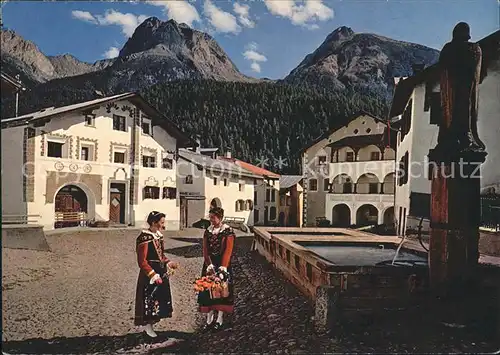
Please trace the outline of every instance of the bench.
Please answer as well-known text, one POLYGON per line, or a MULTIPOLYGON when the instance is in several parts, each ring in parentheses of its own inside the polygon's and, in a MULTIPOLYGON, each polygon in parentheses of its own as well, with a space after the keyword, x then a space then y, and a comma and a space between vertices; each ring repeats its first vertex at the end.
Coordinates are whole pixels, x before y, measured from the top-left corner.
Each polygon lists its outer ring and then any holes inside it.
POLYGON ((246 224, 246 219, 242 217, 225 217, 223 222, 226 223, 233 228, 236 228, 241 230, 246 233, 249 233, 250 231, 249 227, 246 224))
POLYGON ((86 212, 55 212, 55 228, 60 228, 74 226, 88 226, 88 218, 86 212))
POLYGON ((18 214, 20 215, 12 214, 4 214, 6 215, 2 215, 2 224, 8 225, 21 224, 37 224, 41 216, 39 215, 31 214, 25 215, 27 214, 18 214))

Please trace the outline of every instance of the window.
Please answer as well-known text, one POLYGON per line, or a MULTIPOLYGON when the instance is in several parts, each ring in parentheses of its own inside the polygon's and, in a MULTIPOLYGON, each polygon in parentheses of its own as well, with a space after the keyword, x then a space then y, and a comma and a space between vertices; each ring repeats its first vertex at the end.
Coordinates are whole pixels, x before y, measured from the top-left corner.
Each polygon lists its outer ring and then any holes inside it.
POLYGON ((323 189, 326 193, 327 192, 330 190, 330 180, 327 178, 324 179, 324 184, 323 189))
POLYGON ((327 162, 327 157, 325 156, 319 156, 318 159, 318 165, 325 165, 327 162))
POLYGON ((90 147, 84 146, 82 146, 81 149, 81 160, 85 160, 86 161, 90 160, 90 147))
POLYGON ((246 210, 253 210, 254 206, 253 201, 251 200, 247 200, 246 203, 246 210))
POLYGON ((224 179, 224 186, 228 187, 226 186, 230 185, 228 183, 228 179, 224 179))
POLYGON ((156 167, 156 157, 154 156, 143 155, 143 167, 154 168, 156 167))
POLYGON ((213 183, 216 187, 218 184, 218 179, 217 178, 213 178, 213 183))
POLYGON ((407 151, 404 156, 401 159, 399 163, 399 168, 397 174, 398 186, 401 186, 407 183, 408 181, 409 169, 408 171, 409 165, 409 155, 407 151))
POLYGON ((379 193, 378 189, 379 185, 378 183, 369 183, 369 193, 372 194, 377 194, 379 193))
POLYGON ((193 184, 193 176, 191 175, 187 175, 185 178, 185 184, 193 184))
POLYGON ((265 202, 270 202, 271 197, 270 199, 271 192, 270 192, 271 190, 270 189, 266 189, 266 197, 265 202))
POLYGON ((161 188, 157 187, 146 186, 143 190, 143 199, 159 199, 160 189, 161 188))
POLYGON ((240 192, 244 191, 245 184, 240 183, 239 186, 239 190, 240 192))
POLYGON ((271 205, 269 216, 270 220, 275 220, 277 216, 277 212, 276 207, 272 206, 271 205))
POLYGON ((152 136, 152 129, 151 120, 148 119, 143 117, 142 120, 141 126, 143 134, 150 135, 152 136))
POLYGON ((276 190, 274 189, 272 190, 271 191, 271 202, 275 202, 276 200, 276 190))
POLYGON ((125 152, 114 152, 113 162, 116 163, 121 164, 125 164, 125 152))
POLYGON ((318 187, 317 180, 315 179, 310 179, 309 182, 309 187, 310 191, 317 191, 318 187))
POLYGON ((114 115, 113 116, 113 130, 122 131, 126 132, 126 119, 124 116, 114 115))
POLYGON ((258 203, 257 200, 257 194, 258 196, 257 191, 254 191, 254 203, 257 204, 258 203))
POLYGON ((349 162, 354 162, 354 152, 346 152, 346 161, 349 162))
POLYGON ((441 121, 442 117, 442 113, 441 102, 440 92, 433 92, 431 95, 431 99, 430 118, 430 124, 432 124, 439 125, 441 121))
POLYGON ((239 203, 239 209, 240 211, 244 211, 246 208, 246 204, 244 200, 240 200, 238 201, 239 203))
POLYGON ((49 141, 48 140, 47 149, 48 150, 47 155, 49 157, 62 158, 63 156, 63 151, 64 143, 49 141))
POLYGON ((258 210, 254 210, 254 224, 257 224, 259 221, 259 212, 258 210))
POLYGON ((169 169, 169 170, 173 169, 173 158, 167 157, 163 157, 162 162, 162 168, 165 169, 169 169))
POLYGON ((163 191, 162 196, 163 199, 176 199, 177 193, 177 192, 176 188, 170 187, 163 187, 163 191))
POLYGON ((402 116, 401 131, 401 141, 403 141, 405 136, 410 131, 412 118, 412 100, 410 100, 402 116))
POLYGON ((89 114, 87 115, 85 115, 85 126, 95 127, 95 115, 89 114))
POLYGON ((255 187, 258 183, 257 179, 254 179, 253 184, 255 187))
POLYGON ((380 152, 371 152, 371 158, 372 162, 374 160, 380 160, 380 152))

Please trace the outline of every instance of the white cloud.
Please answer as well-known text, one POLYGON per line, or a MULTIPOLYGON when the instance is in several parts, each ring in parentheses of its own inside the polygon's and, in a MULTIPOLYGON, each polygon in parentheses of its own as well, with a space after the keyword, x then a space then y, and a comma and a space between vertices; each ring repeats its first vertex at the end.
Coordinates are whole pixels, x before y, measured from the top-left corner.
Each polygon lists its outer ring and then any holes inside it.
POLYGON ((131 37, 138 25, 139 25, 149 17, 145 15, 141 15, 137 16, 133 14, 129 13, 123 13, 113 10, 107 10, 104 15, 96 15, 99 25, 117 25, 121 27, 124 35, 128 37, 131 37))
POLYGON ((145 15, 135 15, 131 13, 122 13, 111 9, 106 11, 103 15, 92 15, 90 12, 77 10, 72 11, 72 17, 76 19, 102 26, 115 25, 120 26, 124 35, 128 37, 131 37, 138 25, 139 25, 149 17, 145 15))
POLYGON ((87 22, 95 24, 97 24, 97 21, 95 17, 89 12, 88 11, 74 10, 71 14, 73 18, 87 22))
POLYGON ((253 62, 251 65, 252 72, 253 71, 259 73, 261 72, 261 69, 260 64, 256 63, 258 62, 253 62))
POLYGON ((217 32, 228 33, 237 33, 242 29, 238 24, 235 16, 228 12, 226 12, 217 7, 209 0, 205 0, 204 7, 204 13, 207 17, 212 26, 214 26, 217 32))
POLYGON ((255 72, 256 72, 260 73, 261 69, 259 62, 266 62, 267 58, 262 54, 257 51, 257 44, 254 42, 247 44, 245 52, 244 51, 243 55, 247 60, 252 62, 251 65, 251 69, 255 72))
POLYGON ((249 13, 249 9, 250 9, 249 5, 242 5, 238 3, 234 3, 233 6, 233 10, 238 16, 240 23, 244 26, 250 28, 254 28, 255 24, 250 18, 249 13))
POLYGON ((294 0, 264 0, 266 6, 270 12, 272 14, 290 19, 293 24, 307 27, 310 29, 315 29, 319 26, 313 22, 318 21, 326 21, 333 18, 334 14, 334 11, 323 3, 322 0, 305 0, 305 2, 294 0))
POLYGON ((147 1, 147 4, 157 6, 163 8, 165 13, 169 19, 172 19, 180 23, 185 23, 192 27, 194 22, 201 22, 200 16, 198 12, 194 6, 187 1, 179 0, 167 1, 147 1))
POLYGON ((119 50, 117 47, 110 47, 107 51, 103 53, 103 55, 106 59, 110 59, 118 57, 120 51, 119 50))

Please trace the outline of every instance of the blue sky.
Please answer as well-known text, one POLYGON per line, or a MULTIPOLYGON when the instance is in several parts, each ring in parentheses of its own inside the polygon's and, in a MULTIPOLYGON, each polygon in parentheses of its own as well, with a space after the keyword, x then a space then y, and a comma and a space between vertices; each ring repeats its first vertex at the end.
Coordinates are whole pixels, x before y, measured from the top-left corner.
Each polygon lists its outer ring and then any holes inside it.
POLYGON ((146 17, 155 16, 163 20, 173 19, 190 24, 194 28, 208 32, 213 36, 243 73, 256 77, 283 78, 308 54, 316 49, 330 32, 340 26, 349 26, 356 32, 370 32, 401 40, 418 43, 439 49, 450 39, 452 29, 457 22, 466 21, 471 25, 472 40, 477 40, 499 29, 499 0, 256 0, 210 0, 178 1, 123 2, 117 1, 88 2, 84 1, 70 2, 51 1, 47 2, 9 1, 3 6, 3 26, 16 31, 26 39, 34 41, 46 56, 69 53, 81 60, 91 62, 117 54, 137 25, 146 17))

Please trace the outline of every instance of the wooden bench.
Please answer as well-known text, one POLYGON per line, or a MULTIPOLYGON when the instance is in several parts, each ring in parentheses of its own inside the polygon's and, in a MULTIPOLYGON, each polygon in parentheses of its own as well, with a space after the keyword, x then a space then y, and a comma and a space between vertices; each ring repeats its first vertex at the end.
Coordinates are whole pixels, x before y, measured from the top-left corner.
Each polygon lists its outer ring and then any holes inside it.
POLYGON ((41 216, 39 215, 31 214, 27 215, 23 214, 16 215, 14 214, 4 214, 6 215, 2 215, 2 224, 8 225, 21 224, 37 224, 41 216))
POLYGON ((88 226, 88 218, 86 212, 55 212, 55 228, 59 228, 71 226, 88 226))

